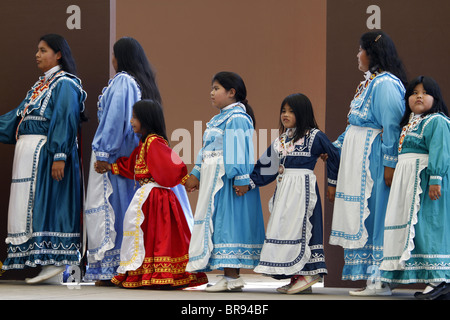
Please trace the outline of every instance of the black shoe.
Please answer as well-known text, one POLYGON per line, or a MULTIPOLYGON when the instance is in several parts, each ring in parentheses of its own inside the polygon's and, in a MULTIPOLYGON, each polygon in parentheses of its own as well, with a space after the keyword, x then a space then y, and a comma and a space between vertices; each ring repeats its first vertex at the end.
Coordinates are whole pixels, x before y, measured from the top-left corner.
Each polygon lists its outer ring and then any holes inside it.
POLYGON ((420 300, 434 300, 442 296, 444 296, 450 293, 450 284, 448 284, 444 282, 442 282, 437 286, 431 285, 433 284, 427 284, 432 287, 433 287, 433 290, 425 294, 421 292, 417 292, 414 294, 415 298, 416 298, 420 300))

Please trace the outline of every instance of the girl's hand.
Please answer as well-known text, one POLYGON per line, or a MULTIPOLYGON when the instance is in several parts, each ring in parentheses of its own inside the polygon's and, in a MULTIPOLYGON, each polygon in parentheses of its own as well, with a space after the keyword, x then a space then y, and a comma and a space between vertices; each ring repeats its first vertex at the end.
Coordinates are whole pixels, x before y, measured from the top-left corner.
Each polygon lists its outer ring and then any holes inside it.
POLYGON ((198 190, 199 188, 199 183, 200 183, 198 179, 195 175, 190 175, 188 179, 186 181, 184 185, 187 192, 193 192, 198 190))
POLYGON ((385 182, 388 187, 391 187, 394 174, 395 168, 387 167, 385 167, 384 172, 384 176, 385 182))
POLYGON ((64 177, 64 175, 65 161, 61 160, 57 160, 59 161, 54 161, 52 167, 52 178, 57 181, 61 181, 64 177))
POLYGON ((242 196, 249 191, 249 186, 235 186, 234 184, 233 189, 234 189, 237 196, 242 196))
POLYGON ((440 198, 441 194, 441 186, 439 185, 430 185, 429 192, 429 196, 431 200, 438 200, 440 198))
POLYGON ((111 170, 111 164, 105 161, 96 161, 94 165, 94 168, 97 173, 102 174, 106 173, 106 172, 111 170))
POLYGON ((335 199, 336 187, 330 186, 328 186, 327 192, 326 196, 327 198, 330 202, 334 202, 335 199))

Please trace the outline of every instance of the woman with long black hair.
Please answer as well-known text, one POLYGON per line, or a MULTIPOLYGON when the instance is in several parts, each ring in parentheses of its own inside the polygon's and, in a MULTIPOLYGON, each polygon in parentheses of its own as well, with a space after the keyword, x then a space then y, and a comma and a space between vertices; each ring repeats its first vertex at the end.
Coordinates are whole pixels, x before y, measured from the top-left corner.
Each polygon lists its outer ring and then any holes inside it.
POLYGON ((7 257, 3 265, 4 270, 43 266, 41 273, 32 279, 26 279, 27 283, 36 283, 52 277, 64 271, 66 265, 80 265, 80 214, 81 210, 80 165, 77 141, 86 95, 82 88, 80 79, 76 77, 76 65, 67 41, 61 35, 49 34, 40 38, 36 55, 37 66, 44 74, 28 93, 22 103, 15 109, 0 117, 0 142, 16 145, 14 158, 11 189, 8 218, 7 257))
MULTIPOLYGON (((120 246, 122 242, 123 220, 126 211, 135 191, 136 185, 133 181, 121 176, 116 176, 107 171, 108 164, 114 163, 120 157, 129 156, 139 143, 139 136, 134 133, 130 123, 133 104, 142 99, 151 99, 161 104, 161 96, 155 78, 155 74, 140 43, 136 39, 129 37, 123 37, 114 44, 113 49, 112 65, 117 73, 102 92, 98 101, 98 127, 93 140, 92 147, 93 152, 89 177, 85 209, 85 217, 88 241, 88 266, 85 276, 85 280, 95 280, 97 285, 111 285, 110 281, 115 275, 120 262, 120 246), (93 163, 97 163, 100 174, 95 171, 93 163)), ((177 186, 173 190, 181 203, 188 220, 192 220, 192 214, 186 193, 183 186, 177 186)))
POLYGON ((351 291, 351 295, 391 295, 390 288, 381 282, 379 268, 383 258, 383 245, 384 223, 389 193, 398 154, 397 147, 401 129, 399 124, 404 112, 404 97, 406 80, 406 74, 392 39, 385 33, 379 30, 363 34, 360 40, 360 46, 358 56, 359 70, 365 73, 366 79, 361 82, 351 103, 347 128, 334 144, 341 149, 341 159, 337 183, 330 243, 344 247, 344 257, 345 263, 342 275, 342 280, 368 280, 368 286, 361 290, 351 291))

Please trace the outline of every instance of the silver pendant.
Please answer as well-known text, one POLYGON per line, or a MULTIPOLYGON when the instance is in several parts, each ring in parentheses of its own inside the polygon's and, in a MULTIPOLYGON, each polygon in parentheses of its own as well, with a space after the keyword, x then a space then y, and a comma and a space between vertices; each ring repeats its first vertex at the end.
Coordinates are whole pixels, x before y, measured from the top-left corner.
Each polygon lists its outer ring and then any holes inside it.
POLYGON ((282 163, 279 167, 278 172, 281 176, 284 172, 285 170, 285 168, 283 164, 282 163))

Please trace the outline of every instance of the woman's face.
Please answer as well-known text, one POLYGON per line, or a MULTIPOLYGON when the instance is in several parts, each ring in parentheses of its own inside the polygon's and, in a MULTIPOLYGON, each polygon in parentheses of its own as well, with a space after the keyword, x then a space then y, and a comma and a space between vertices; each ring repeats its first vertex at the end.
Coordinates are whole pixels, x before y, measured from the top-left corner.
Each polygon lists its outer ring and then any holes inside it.
POLYGON ((358 66, 359 70, 363 72, 367 72, 369 70, 370 60, 369 56, 367 54, 366 50, 365 50, 360 47, 359 50, 357 57, 358 59, 358 66))
POLYGON ((413 92, 411 96, 408 98, 408 102, 411 110, 414 114, 422 114, 428 111, 432 108, 434 101, 434 100, 433 96, 429 95, 424 88, 422 82, 415 87, 413 92))
POLYGON ((59 65, 59 61, 61 58, 61 52, 55 53, 48 45, 45 41, 40 41, 38 45, 38 50, 36 54, 36 62, 39 69, 43 72, 45 72, 49 70, 58 65, 59 65))

